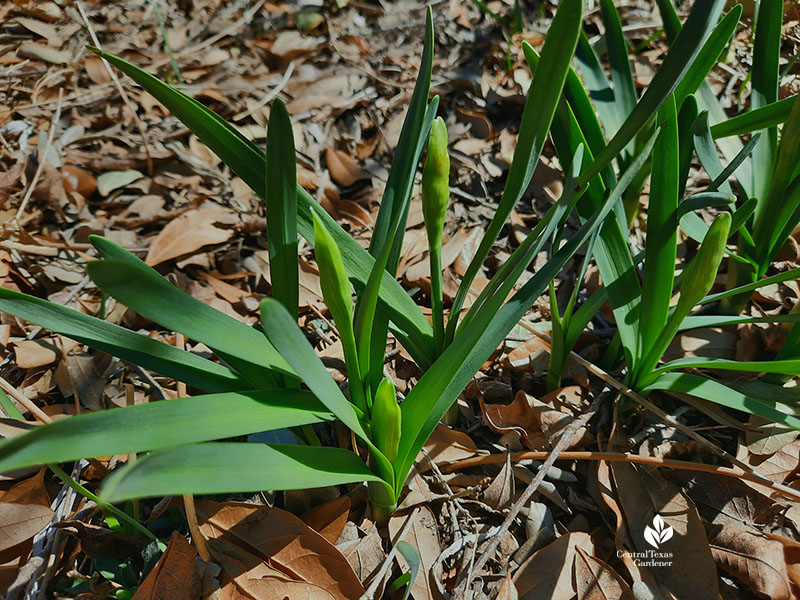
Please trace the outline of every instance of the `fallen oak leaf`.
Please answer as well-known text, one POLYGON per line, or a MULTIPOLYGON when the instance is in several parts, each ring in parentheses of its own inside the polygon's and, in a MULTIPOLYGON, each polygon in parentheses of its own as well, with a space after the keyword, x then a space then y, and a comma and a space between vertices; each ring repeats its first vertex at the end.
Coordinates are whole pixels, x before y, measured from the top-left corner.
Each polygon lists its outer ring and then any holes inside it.
POLYGON ((168 260, 191 254, 208 245, 223 243, 232 237, 235 232, 231 229, 223 229, 216 227, 215 223, 230 223, 235 222, 236 216, 231 210, 221 208, 214 208, 190 210, 169 223, 157 236, 150 246, 145 262, 152 267, 168 260))
POLYGON ((200 600, 202 590, 196 567, 196 551, 184 536, 174 532, 165 552, 137 590, 132 600, 159 600, 167 598, 171 600, 200 600))
MULTIPOLYGON (((359 597, 365 590, 345 558, 330 542, 293 514, 277 508, 237 502, 216 503, 207 501, 197 501, 196 506, 201 533, 209 540, 209 549, 217 562, 221 564, 235 586, 244 585, 244 581, 259 579, 259 588, 283 582, 308 583, 327 593, 318 597, 346 600, 359 597), (251 573, 242 565, 250 565, 255 571, 251 573)), ((274 598, 285 597, 271 593, 254 597, 274 598)), ((302 596, 288 595, 293 598, 302 596)))

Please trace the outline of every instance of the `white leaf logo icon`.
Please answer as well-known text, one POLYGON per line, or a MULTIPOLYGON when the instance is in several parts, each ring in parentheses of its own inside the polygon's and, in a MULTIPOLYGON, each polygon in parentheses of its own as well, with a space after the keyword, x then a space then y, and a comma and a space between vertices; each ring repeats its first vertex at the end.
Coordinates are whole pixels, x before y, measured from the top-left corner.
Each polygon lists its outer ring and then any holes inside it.
POLYGON ((672 527, 666 524, 660 515, 656 514, 653 520, 653 527, 646 526, 644 532, 644 538, 650 545, 657 549, 659 548, 661 544, 672 538, 674 533, 672 527))

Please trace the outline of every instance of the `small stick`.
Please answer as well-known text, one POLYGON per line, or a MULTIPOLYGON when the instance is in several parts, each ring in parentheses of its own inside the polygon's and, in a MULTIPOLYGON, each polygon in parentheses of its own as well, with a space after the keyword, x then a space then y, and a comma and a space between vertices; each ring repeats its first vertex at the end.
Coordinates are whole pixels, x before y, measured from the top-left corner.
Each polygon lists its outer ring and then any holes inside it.
MULTIPOLYGON (((745 480, 768 487, 785 495, 790 496, 796 501, 800 501, 800 492, 789 487, 771 482, 767 483, 758 476, 747 472, 742 472, 732 468, 696 462, 642 455, 615 452, 575 451, 565 451, 560 453, 557 460, 589 460, 631 463, 670 468, 678 470, 691 470, 705 472, 745 480)), ((487 464, 499 464, 506 460, 506 454, 492 454, 462 459, 440 467, 443 472, 447 473, 470 467, 487 464)), ((511 461, 538 460, 546 459, 551 453, 547 451, 523 451, 511 454, 511 461)))
MULTIPOLYGON (((475 574, 481 572, 488 561, 494 554, 498 546, 521 510, 527 503, 539 487, 545 476, 558 458, 562 451, 566 449, 576 432, 587 423, 600 407, 601 403, 611 394, 607 392, 601 392, 592 402, 585 412, 571 422, 564 428, 558 441, 533 479, 513 505, 498 531, 492 538, 475 564, 459 587, 465 592, 469 590, 475 574)), ((455 597, 462 596, 456 592, 455 597)))
POLYGON ((58 101, 54 115, 51 121, 50 127, 44 148, 39 157, 39 163, 15 216, 17 222, 24 212, 42 173, 51 147, 55 136, 55 130, 61 114, 63 94, 63 89, 59 87, 59 92, 58 101))
MULTIPOLYGON (((191 534, 199 556, 205 562, 209 562, 211 559, 205 540, 199 528, 194 499, 192 494, 183 494, 182 496, 188 524, 191 534)), ((175 342, 175 346, 181 350, 185 349, 185 339, 182 333, 176 333, 175 342)), ((178 380, 177 385, 178 398, 187 397, 186 384, 178 380)))
POLYGON ((39 408, 36 404, 27 398, 6 380, 2 377, 0 377, 0 386, 4 391, 25 408, 38 420, 43 423, 49 423, 53 422, 53 419, 39 408))

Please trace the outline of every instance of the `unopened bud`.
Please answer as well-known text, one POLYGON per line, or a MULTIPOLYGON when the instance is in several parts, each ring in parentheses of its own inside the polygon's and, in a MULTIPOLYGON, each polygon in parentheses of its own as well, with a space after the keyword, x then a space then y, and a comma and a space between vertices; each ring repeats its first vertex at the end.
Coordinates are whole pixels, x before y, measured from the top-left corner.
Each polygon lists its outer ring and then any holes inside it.
POLYGON ((430 245, 436 247, 441 245, 445 216, 450 194, 449 189, 449 179, 450 163, 447 145, 448 145, 446 125, 441 117, 437 117, 432 125, 428 141, 428 152, 423 171, 422 182, 422 207, 425 225, 430 245))
POLYGON ((371 424, 371 431, 373 442, 378 449, 383 453, 390 462, 395 461, 398 451, 401 428, 401 411, 397 402, 394 384, 389 378, 384 378, 378 386, 372 407, 371 424))

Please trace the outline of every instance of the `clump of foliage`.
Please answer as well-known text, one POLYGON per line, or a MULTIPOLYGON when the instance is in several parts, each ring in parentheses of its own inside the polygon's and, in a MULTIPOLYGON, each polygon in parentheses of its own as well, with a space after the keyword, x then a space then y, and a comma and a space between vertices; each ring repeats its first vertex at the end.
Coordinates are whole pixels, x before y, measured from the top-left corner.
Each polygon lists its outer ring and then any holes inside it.
MULTIPOLYGON (((644 395, 656 389, 686 393, 800 429, 791 409, 767 397, 754 397, 685 369, 731 369, 791 375, 800 371, 800 360, 747 363, 698 358, 659 363, 676 332, 693 327, 752 321, 751 317, 691 315, 696 306, 739 297, 756 287, 794 275, 763 277, 777 248, 800 220, 797 165, 800 116, 796 100, 779 145, 772 132, 787 113, 768 96, 749 113, 722 121, 703 82, 735 30, 742 8, 736 6, 721 18, 724 0, 697 0, 682 26, 667 0, 662 3, 671 49, 641 98, 635 93, 619 18, 611 0, 602 1, 612 83, 581 28, 582 0, 561 0, 540 57, 527 43, 522 45, 533 74, 522 117, 517 145, 500 202, 446 316, 441 292, 441 230, 449 198, 446 127, 437 115, 439 98, 429 99, 433 52, 433 20, 429 11, 421 68, 390 171, 369 249, 365 250, 296 183, 294 146, 289 115, 279 99, 272 105, 265 153, 207 107, 116 56, 96 51, 163 103, 265 201, 273 296, 261 303, 261 325, 251 328, 180 291, 134 255, 100 236, 91 240, 101 258, 88 266, 89 276, 100 289, 134 311, 214 350, 220 364, 101 320, 12 290, 0 289, 1 310, 194 387, 205 394, 69 417, 0 443, 0 472, 82 458, 136 452, 143 456, 108 476, 99 496, 106 503, 151 496, 297 489, 367 481, 374 513, 383 521, 395 509, 411 466, 428 437, 476 372, 549 285, 553 302, 553 350, 547 385, 557 387, 569 351, 606 300, 612 305, 618 333, 607 354, 607 364, 625 366, 627 384, 644 395), (567 179, 563 194, 498 270, 467 311, 467 293, 511 213, 526 191, 548 134, 552 138, 567 179), (342 340, 348 374, 347 395, 334 381, 298 325, 298 233, 315 247, 324 297, 342 340), (416 173, 427 142, 428 151, 422 175, 423 210, 430 248, 433 326, 395 279, 416 173), (400 405, 391 381, 382 376, 389 331, 425 373, 400 405), (766 163, 760 144, 772 153, 771 178, 759 179, 761 191, 735 199, 726 179, 739 169, 760 170, 766 163), (581 247, 589 248, 567 306, 559 308, 552 281, 581 247), (627 234, 643 185, 650 178, 646 249, 633 254, 627 234), (763 140, 738 148, 726 167, 720 166, 713 140, 767 127, 763 140), (305 444, 232 443, 215 441, 279 428, 294 428, 305 444), (354 449, 322 446, 314 424, 338 421, 353 433, 354 449), (726 292, 708 296, 727 252, 728 263, 753 267, 726 292), (715 180, 701 193, 683 198, 693 151, 715 180), (675 275, 678 224, 701 245, 680 274, 675 275), (605 286, 578 306, 578 289, 590 259, 596 262, 605 286), (781 226, 764 234, 761 223, 776 202, 783 208, 781 226), (551 258, 519 287, 519 279, 549 242, 551 258), (709 227, 695 212, 711 206, 724 208, 709 227), (567 238, 566 219, 576 211, 581 227, 567 238), (586 88, 569 64, 577 56, 586 88), (738 234, 737 255, 727 244, 738 234), (671 306, 677 282, 681 298, 671 306)), ((768 11, 759 13, 758 46, 762 19, 779 19, 768 11)))

